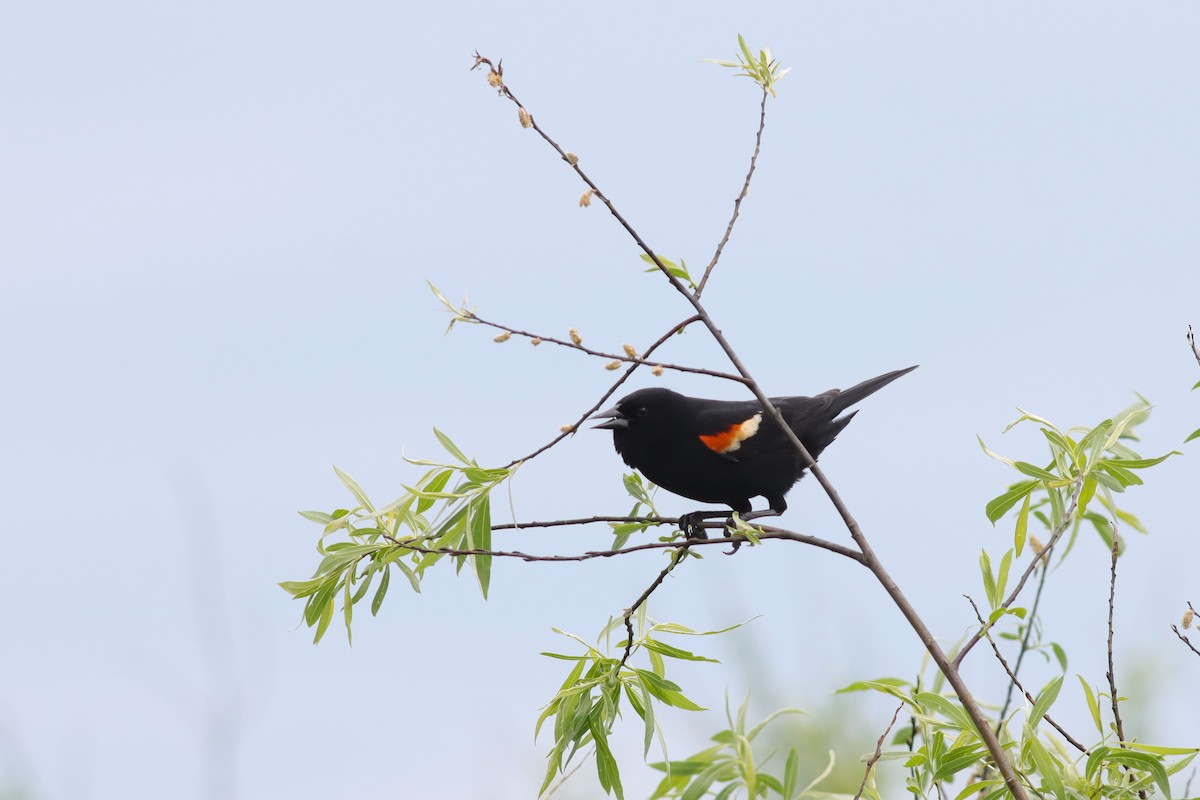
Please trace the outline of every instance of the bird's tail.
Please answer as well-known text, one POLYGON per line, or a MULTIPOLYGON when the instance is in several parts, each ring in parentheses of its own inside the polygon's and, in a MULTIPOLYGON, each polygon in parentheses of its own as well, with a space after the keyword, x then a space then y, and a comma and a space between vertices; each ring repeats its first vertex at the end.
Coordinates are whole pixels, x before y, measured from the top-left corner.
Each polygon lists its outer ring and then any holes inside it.
POLYGON ((852 387, 837 394, 834 398, 830 409, 835 416, 902 376, 916 369, 919 364, 910 367, 890 372, 864 381, 852 387))

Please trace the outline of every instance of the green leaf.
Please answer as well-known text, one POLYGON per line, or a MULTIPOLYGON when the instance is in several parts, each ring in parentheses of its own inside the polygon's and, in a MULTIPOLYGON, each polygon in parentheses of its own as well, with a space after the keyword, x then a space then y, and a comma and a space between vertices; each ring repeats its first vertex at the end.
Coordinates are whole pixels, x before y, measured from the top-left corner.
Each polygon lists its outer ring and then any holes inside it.
MULTIPOLYGON (((441 493, 444 489, 448 481, 452 474, 452 470, 446 469, 434 473, 432 479, 419 485, 420 489, 425 492, 441 493)), ((416 510, 416 514, 421 514, 430 509, 436 502, 432 497, 426 496, 421 496, 418 500, 416 510)))
POLYGON ((1200 428, 1192 432, 1183 442, 1186 443, 1191 441, 1196 438, 1200 437, 1200 428))
POLYGON ((672 658, 691 661, 699 661, 713 663, 719 663, 717 660, 701 656, 696 655, 688 651, 677 648, 670 645, 654 639, 646 637, 641 642, 646 648, 667 657, 672 658))
POLYGON ((1027 539, 1028 520, 1030 507, 1030 494, 1027 493, 1023 499, 1022 506, 1018 514, 1014 537, 1014 546, 1017 556, 1020 557, 1027 539))
POLYGON ((979 743, 952 748, 938 760, 938 764, 933 776, 934 781, 948 781, 956 774, 964 769, 982 761, 987 755, 987 748, 979 743))
POLYGON ((1013 554, 1013 550, 1008 550, 1002 557, 995 584, 996 600, 994 607, 1000 606, 1003 602, 1013 554))
POLYGON ((452 442, 448 436, 435 427, 433 431, 436 437, 447 452, 453 457, 462 463, 467 466, 478 466, 470 459, 452 442))
POLYGON ((1103 735, 1103 727, 1098 702, 1095 694, 1090 686, 1082 676, 1077 674, 1077 677, 1083 689, 1090 714, 1093 722, 1098 732, 1103 735))
POLYGON ((326 525, 334 520, 333 519, 332 515, 323 512, 315 511, 299 511, 298 513, 304 518, 322 525, 326 525))
POLYGON ((1172 451, 1164 455, 1156 458, 1146 459, 1130 459, 1116 458, 1106 459, 1105 463, 1127 469, 1143 469, 1161 463, 1173 455, 1182 455, 1181 451, 1172 451))
POLYGON ((368 511, 373 511, 374 509, 369 499, 364 491, 350 475, 344 472, 335 465, 333 468, 337 476, 356 498, 361 506, 368 511))
POLYGON ((995 608, 1000 605, 1001 601, 997 596, 997 589, 995 579, 992 572, 990 558, 986 550, 982 550, 980 558, 980 565, 985 591, 987 597, 991 608, 995 608))
MULTIPOLYGON (((491 522, 489 497, 485 494, 471 504, 468 526, 468 535, 469 549, 491 550, 491 522)), ((483 598, 487 599, 493 556, 477 554, 471 556, 475 574, 477 578, 483 598)))
POLYGON ((1057 798, 1066 797, 1062 777, 1062 768, 1037 738, 1033 731, 1026 727, 1024 745, 1027 749, 1043 781, 1048 788, 1051 796, 1057 798))
POLYGON ((913 700, 920 705, 939 713, 948 719, 953 726, 963 731, 974 733, 976 729, 966 712, 961 706, 946 698, 930 692, 920 692, 914 695, 913 700))
POLYGON ((781 793, 784 800, 791 800, 795 796, 798 779, 798 760, 799 758, 797 749, 794 747, 789 750, 784 769, 784 775, 783 788, 781 793))
POLYGON ((1062 686, 1063 676, 1060 675, 1049 682, 1038 695, 1027 720, 1027 724, 1031 730, 1035 730, 1040 722, 1057 698, 1062 686))
POLYGON ((623 791, 620 779, 617 761, 609 748, 607 740, 607 733, 597 713, 592 713, 589 718, 590 728, 595 748, 595 757, 598 775, 601 785, 606 794, 614 794, 619 800, 623 800, 623 791))
POLYGON ((372 616, 376 616, 381 606, 388 589, 390 581, 390 568, 385 566, 382 571, 382 576, 380 584, 373 597, 371 604, 371 612, 372 616))
POLYGON ((1060 476, 1055 475, 1055 474, 1031 464, 1021 461, 1017 461, 1014 465, 1019 471, 1025 474, 1038 479, 1050 481, 1058 480, 1060 476))
POLYGON ((992 500, 987 504, 985 511, 988 518, 993 524, 1001 518, 1019 501, 1040 485, 1040 481, 1023 481, 992 500))

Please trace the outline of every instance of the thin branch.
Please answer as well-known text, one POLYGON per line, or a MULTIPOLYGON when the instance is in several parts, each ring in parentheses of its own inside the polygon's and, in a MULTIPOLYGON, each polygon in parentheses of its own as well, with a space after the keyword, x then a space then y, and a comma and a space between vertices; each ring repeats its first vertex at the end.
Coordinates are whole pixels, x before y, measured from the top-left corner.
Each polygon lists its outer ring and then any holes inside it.
MULTIPOLYGON (((1016 686, 1026 698, 1031 705, 1037 701, 1020 682, 1014 669, 1010 667, 989 632, 986 636, 988 642, 991 646, 995 656, 1009 676, 1012 686, 1016 686)), ((1080 743, 1062 728, 1048 713, 1042 717, 1053 727, 1073 746, 1083 754, 1089 754, 1087 748, 1080 743)), ((976 603, 969 595, 964 595, 972 607, 980 625, 984 626, 984 620, 976 603)))
POLYGON ((647 601, 649 597, 662 583, 670 572, 686 557, 688 544, 684 543, 672 556, 669 563, 639 597, 632 606, 626 609, 623 614, 624 622, 628 635, 623 655, 616 672, 625 666, 631 654, 634 641, 634 632, 631 619, 638 609, 647 601))
MULTIPOLYGON (((578 159, 571 157, 537 125, 536 121, 520 103, 507 86, 501 83, 498 90, 521 108, 523 124, 527 122, 553 148, 606 205, 613 216, 654 263, 672 286, 695 310, 700 319, 759 402, 764 412, 772 418, 801 457, 803 463, 826 492, 862 555, 862 563, 869 569, 908 621, 953 689, 978 730, 979 735, 989 751, 1015 800, 1028 800, 1028 795, 1001 744, 991 730, 990 723, 959 673, 956 664, 951 662, 924 621, 876 556, 855 519, 828 478, 753 377, 697 297, 682 284, 638 233, 620 214, 610 200, 578 166, 578 159)), ((475 68, 485 63, 501 76, 500 68, 477 52, 475 68)))
POLYGON ((1018 655, 1013 668, 1013 680, 1009 685, 1004 703, 998 717, 997 727, 1002 724, 1011 703, 1013 690, 1018 684, 1015 677, 1020 671, 1025 656, 1029 651, 1029 643, 1041 598, 1049 570, 1048 563, 1042 570, 1035 594, 1034 601, 1030 608, 1028 618, 1018 655))
POLYGON ((574 342, 524 331, 484 319, 469 311, 460 311, 464 319, 532 340, 536 340, 564 347, 610 361, 620 361, 640 366, 657 367, 680 372, 703 375, 745 384, 745 379, 739 376, 705 368, 692 367, 664 362, 648 361, 644 358, 632 357, 625 354, 609 353, 592 349, 574 342))
POLYGON ((698 299, 702 293, 711 274, 718 262, 724 247, 728 242, 740 212, 740 206, 743 200, 747 196, 752 178, 756 168, 757 159, 760 153, 763 133, 765 126, 765 115, 768 92, 764 87, 760 107, 760 118, 755 141, 755 146, 743 187, 735 200, 732 214, 722 238, 719 242, 712 258, 705 270, 693 295, 698 299))
MULTIPOLYGON (((1006 600, 1001 604, 1000 608, 1007 609, 1014 603, 1030 577, 1039 564, 1049 565, 1049 556, 1055 545, 1072 521, 1083 484, 1079 480, 1075 485, 1067 508, 1059 525, 1053 532, 1045 547, 1037 554, 1022 575, 1017 584, 1006 600)), ((960 665, 966 656, 988 631, 989 626, 984 626, 967 641, 956 656, 953 662, 956 667, 960 665)))
MULTIPOLYGON (((1200 651, 1190 641, 1187 636, 1181 633, 1178 626, 1172 624, 1172 630, 1181 641, 1198 656, 1200 656, 1200 651)), ((1188 628, 1192 622, 1196 617, 1196 612, 1190 601, 1187 604, 1189 609, 1182 622, 1185 628, 1188 628)))
POLYGON ((1187 338, 1198 364, 1200 364, 1200 348, 1197 347, 1196 339, 1191 326, 1189 324, 1187 338))
POLYGON ((1110 590, 1108 602, 1107 641, 1107 656, 1108 670, 1106 676, 1109 683, 1114 720, 1121 747, 1125 748, 1126 737, 1119 709, 1119 696, 1115 679, 1114 655, 1113 651, 1115 590, 1118 558, 1119 552, 1119 539, 1115 525, 1112 526, 1111 564, 1110 575, 1110 590))
POLYGON ((899 713, 903 709, 905 704, 901 702, 893 714, 892 718, 885 730, 878 739, 874 753, 868 760, 863 778, 858 791, 854 797, 854 800, 860 800, 874 766, 882 756, 882 749, 887 736, 897 721, 899 713))
MULTIPOLYGON (((577 562, 600 558, 608 558, 642 551, 728 544, 743 544, 746 540, 744 536, 729 536, 718 538, 692 538, 683 540, 651 542, 613 550, 588 551, 577 555, 539 555, 518 551, 491 550, 483 549, 433 548, 418 544, 415 540, 403 539, 384 533, 383 538, 400 548, 422 553, 456 556, 488 556, 519 559, 528 562, 577 562)), ((817 547, 862 563, 862 555, 850 548, 816 537, 764 525, 757 535, 760 540, 780 540, 793 541, 817 547)), ((613 518, 627 521, 678 524, 678 518, 613 518)), ((724 522, 707 522, 700 526, 707 528, 724 527, 724 522)), ((530 523, 529 527, 558 525, 559 521, 545 523, 530 523)), ((511 529, 511 525, 498 526, 498 528, 511 529)))
MULTIPOLYGON (((621 377, 617 379, 609 389, 573 424, 569 426, 548 443, 522 458, 516 459, 505 465, 505 469, 530 460, 553 447, 564 439, 571 435, 593 414, 597 411, 636 370, 639 365, 635 363, 630 366, 621 377)), ((644 351, 643 358, 651 354, 678 332, 682 331, 692 324, 700 320, 699 315, 693 315, 670 329, 644 351)))

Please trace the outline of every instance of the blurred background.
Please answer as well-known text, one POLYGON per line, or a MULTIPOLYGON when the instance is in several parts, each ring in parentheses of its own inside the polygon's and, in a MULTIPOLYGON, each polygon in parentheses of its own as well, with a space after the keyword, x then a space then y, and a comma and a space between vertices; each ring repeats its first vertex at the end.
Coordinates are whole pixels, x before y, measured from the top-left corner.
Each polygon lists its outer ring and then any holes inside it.
MULTIPOLYGON (((378 619, 359 613, 352 649, 337 621, 319 647, 277 581, 309 577, 319 528, 294 512, 346 505, 334 463, 383 501, 420 473, 400 456, 439 457, 434 424, 484 465, 505 463, 540 446, 598 397, 613 377, 600 363, 561 349, 492 343, 489 330, 447 324, 425 279, 494 320, 553 336, 575 326, 592 347, 644 346, 689 312, 600 205, 581 210, 579 181, 470 67, 474 50, 504 62, 507 84, 660 252, 701 269, 724 228, 751 152, 758 111, 756 87, 701 59, 733 57, 739 32, 793 68, 771 103, 758 175, 705 300, 727 336, 771 394, 810 394, 918 362, 922 368, 875 396, 821 461, 899 583, 948 645, 974 624, 964 592, 982 599, 977 556, 1011 542, 1011 520, 992 528, 982 510, 1015 476, 977 445, 1037 463, 1047 455, 1036 427, 1000 434, 1020 406, 1065 425, 1093 425, 1144 395, 1157 405, 1139 449, 1160 456, 1200 424, 1199 373, 1183 336, 1200 318, 1196 277, 1200 120, 1194 3, 798 4, 741 7, 694 4, 127 2, 12 5, 0 25, 0 364, 0 500, 6 509, 0 577, 8 602, 0 645, 0 797, 45 798, 534 797, 551 741, 532 729, 567 668, 537 653, 571 647, 551 626, 589 638, 640 594, 665 562, 654 553, 580 564, 497 563, 487 604, 469 576, 436 569, 417 596, 395 582, 378 619)), ((751 717, 787 704, 809 711, 780 728, 804 746, 813 777, 834 745, 848 786, 894 710, 886 700, 832 692, 858 678, 916 676, 921 644, 867 572, 826 552, 777 543, 686 564, 652 597, 650 615, 707 630, 756 617, 731 635, 676 643, 723 661, 668 672, 709 712, 664 714, 673 758, 700 748, 752 686, 751 717)), ((1194 451, 1158 466, 1124 502, 1151 530, 1129 539, 1118 582, 1117 661, 1128 731, 1143 742, 1198 745, 1200 717, 1188 701, 1200 664, 1169 632, 1190 599, 1197 602, 1194 451)), ((587 430, 523 467, 512 494, 523 520, 628 511, 610 435, 587 430)), ((1045 589, 1045 633, 1070 653, 1069 672, 1104 681, 1108 553, 1090 532, 1045 589)), ((497 545, 563 555, 607 546, 609 533, 592 528, 496 535, 497 545)), ((815 481, 794 489, 783 525, 841 541, 847 537, 815 481)), ((646 796, 658 775, 640 765, 641 722, 631 718, 617 734, 628 797, 646 796)), ((692 394, 737 398, 738 387, 696 377, 638 375, 629 386, 668 385, 692 394)), ((672 343, 664 358, 720 367, 719 355, 698 330, 672 343)), ((1090 742, 1083 694, 1070 677, 1054 715, 1090 742)), ((1001 700, 1002 671, 982 647, 966 669, 983 696, 1001 700)), ((600 790, 588 765, 558 795, 594 798, 600 790)), ((1058 668, 1033 657, 1027 683, 1040 687, 1058 668)), ((663 514, 694 510, 691 502, 660 494, 663 514)))

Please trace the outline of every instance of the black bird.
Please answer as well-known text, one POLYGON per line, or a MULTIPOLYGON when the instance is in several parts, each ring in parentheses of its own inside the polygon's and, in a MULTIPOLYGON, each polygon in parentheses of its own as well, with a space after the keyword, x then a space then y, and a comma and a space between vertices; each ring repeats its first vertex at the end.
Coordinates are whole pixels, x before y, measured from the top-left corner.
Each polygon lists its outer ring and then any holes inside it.
MULTIPOLYGON (((629 394, 611 408, 591 418, 606 420, 595 427, 612 430, 615 448, 627 465, 640 471, 649 480, 675 494, 706 503, 725 503, 745 519, 752 511, 751 497, 763 496, 771 509, 752 516, 781 515, 787 508, 785 496, 806 470, 800 455, 773 418, 763 414, 759 401, 724 401, 689 397, 664 388, 647 388, 629 394)), ((833 389, 814 396, 777 397, 770 400, 815 460, 858 412, 839 416, 842 412, 917 367, 913 366, 872 378, 844 391, 833 389)), ((703 537, 702 519, 725 516, 725 512, 696 512, 681 517, 681 527, 687 535, 703 537)))

